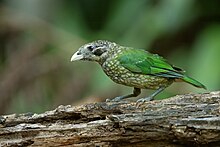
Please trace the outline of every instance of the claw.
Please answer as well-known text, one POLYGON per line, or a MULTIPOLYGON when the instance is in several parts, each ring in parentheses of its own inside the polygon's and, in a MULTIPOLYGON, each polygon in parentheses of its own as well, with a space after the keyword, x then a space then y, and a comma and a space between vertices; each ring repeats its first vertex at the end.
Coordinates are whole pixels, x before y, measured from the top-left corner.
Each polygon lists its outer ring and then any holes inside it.
POLYGON ((117 102, 119 101, 123 98, 120 97, 116 97, 110 101, 117 102))
POLYGON ((142 98, 137 100, 136 107, 138 108, 143 104, 145 103, 143 102, 152 101, 153 99, 153 97, 145 97, 147 98, 142 98))
POLYGON ((150 101, 154 100, 153 97, 145 97, 147 98, 142 98, 137 100, 137 102, 143 102, 150 101))
POLYGON ((111 102, 111 99, 107 99, 104 101, 108 102, 111 102))
POLYGON ((121 101, 122 98, 119 96, 120 97, 116 97, 113 99, 106 99, 106 102, 117 102, 121 101))

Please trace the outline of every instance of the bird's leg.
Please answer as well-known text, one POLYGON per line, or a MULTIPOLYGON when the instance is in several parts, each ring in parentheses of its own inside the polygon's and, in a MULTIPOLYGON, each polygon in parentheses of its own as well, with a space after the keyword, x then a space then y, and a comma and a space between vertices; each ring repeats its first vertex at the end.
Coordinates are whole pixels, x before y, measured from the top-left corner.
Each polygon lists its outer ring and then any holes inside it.
POLYGON ((110 101, 121 101, 123 99, 133 97, 138 97, 136 96, 140 95, 141 91, 142 90, 138 88, 134 88, 133 91, 133 93, 131 94, 126 95, 117 97, 110 101))
POLYGON ((150 101, 154 100, 154 97, 164 90, 166 87, 161 87, 158 89, 153 93, 149 96, 145 98, 142 98, 136 101, 139 102, 150 101))

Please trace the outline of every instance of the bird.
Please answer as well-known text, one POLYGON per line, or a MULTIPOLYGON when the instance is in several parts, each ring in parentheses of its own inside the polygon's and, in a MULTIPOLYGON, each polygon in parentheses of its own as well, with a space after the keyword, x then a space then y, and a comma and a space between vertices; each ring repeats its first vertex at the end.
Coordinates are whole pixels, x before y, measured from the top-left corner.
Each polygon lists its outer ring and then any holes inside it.
POLYGON ((122 46, 114 42, 109 41, 105 40, 97 40, 81 46, 71 57, 71 62, 80 60, 97 62, 102 68, 105 74, 112 80, 116 83, 131 87, 133 87, 133 93, 121 96, 116 97, 110 101, 117 102, 127 98, 140 96, 141 92, 141 89, 148 89, 155 90, 152 94, 144 98, 137 99, 137 103, 138 102, 152 101, 156 95, 157 95, 170 85, 175 82, 185 82, 190 84, 196 87, 206 89, 206 86, 194 79, 186 75, 184 70, 169 63, 166 59, 161 56, 149 52, 143 49, 138 49, 130 47, 122 46))

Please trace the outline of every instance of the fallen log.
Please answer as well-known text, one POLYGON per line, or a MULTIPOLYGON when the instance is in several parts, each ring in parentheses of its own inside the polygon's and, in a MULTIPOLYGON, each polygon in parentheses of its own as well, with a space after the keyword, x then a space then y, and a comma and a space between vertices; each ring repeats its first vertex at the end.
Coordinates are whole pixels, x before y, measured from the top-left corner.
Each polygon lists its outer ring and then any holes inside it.
POLYGON ((22 114, 13 114, 0 116, 0 146, 84 146, 171 146, 200 145, 220 146, 220 91, 214 92, 199 94, 192 94, 178 95, 168 99, 151 101, 142 103, 124 101, 120 102, 106 102, 87 104, 80 106, 60 106, 54 110, 45 112, 40 114, 34 114, 30 113, 22 114))

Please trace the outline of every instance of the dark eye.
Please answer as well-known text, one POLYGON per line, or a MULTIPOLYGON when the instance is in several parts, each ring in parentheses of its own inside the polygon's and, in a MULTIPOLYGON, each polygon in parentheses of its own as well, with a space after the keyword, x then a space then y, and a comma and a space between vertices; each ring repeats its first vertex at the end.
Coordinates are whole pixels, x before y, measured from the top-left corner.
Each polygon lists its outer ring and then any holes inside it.
POLYGON ((93 51, 93 50, 95 47, 91 45, 87 47, 89 49, 87 50, 93 51))
POLYGON ((103 52, 101 49, 98 49, 94 50, 94 55, 99 56, 100 56, 104 53, 103 52))

